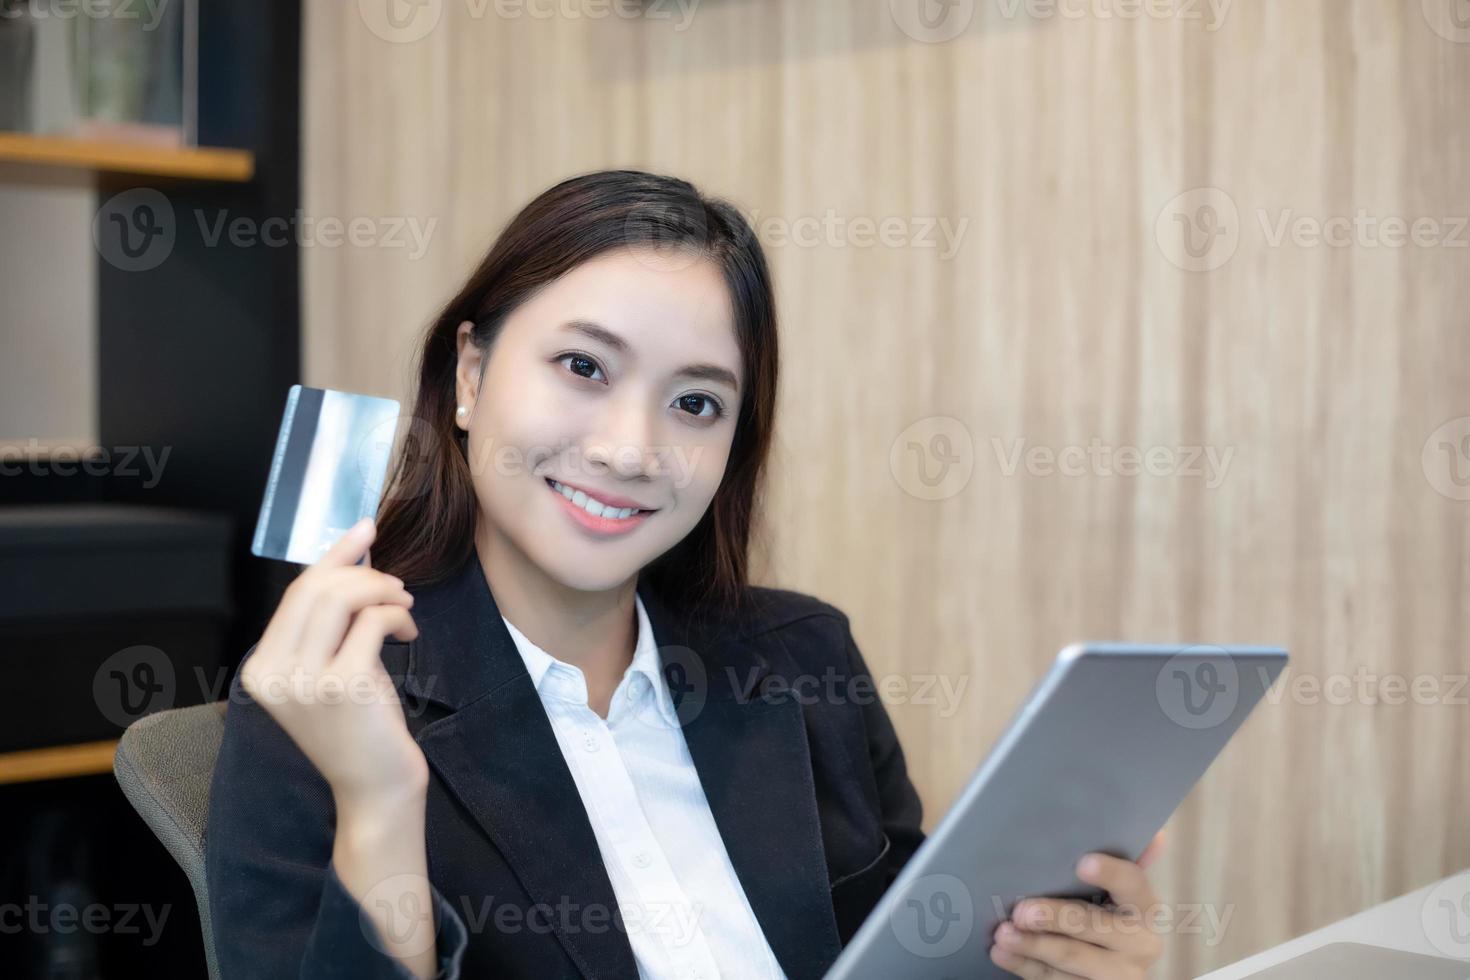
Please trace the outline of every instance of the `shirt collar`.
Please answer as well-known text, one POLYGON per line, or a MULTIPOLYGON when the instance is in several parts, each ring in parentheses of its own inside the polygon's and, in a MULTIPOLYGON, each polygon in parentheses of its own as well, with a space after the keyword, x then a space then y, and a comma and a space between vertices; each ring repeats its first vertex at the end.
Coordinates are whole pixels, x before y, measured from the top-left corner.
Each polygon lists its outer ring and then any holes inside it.
MULTIPOLYGON (((502 614, 502 618, 538 694, 586 704, 588 699, 584 675, 579 668, 559 660, 532 642, 502 614)), ((637 632, 634 655, 624 677, 629 680, 640 674, 646 678, 654 694, 660 716, 668 723, 678 726, 677 714, 661 670, 661 658, 648 614, 641 597, 635 592, 637 632)))
POLYGON ((529 639, 502 614, 502 619, 524 664, 533 684, 540 691, 544 676, 557 661, 529 639))

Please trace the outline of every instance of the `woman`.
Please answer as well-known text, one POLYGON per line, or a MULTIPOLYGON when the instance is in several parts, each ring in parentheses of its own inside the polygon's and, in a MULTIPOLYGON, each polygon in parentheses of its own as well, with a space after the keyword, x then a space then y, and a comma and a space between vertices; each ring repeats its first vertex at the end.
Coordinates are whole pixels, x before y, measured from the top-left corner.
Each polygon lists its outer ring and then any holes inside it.
MULTIPOLYGON (((922 839, 920 805, 882 701, 846 695, 871 679, 842 612, 808 595, 747 585, 747 549, 772 430, 777 377, 776 315, 766 262, 751 229, 734 208, 672 178, 619 170, 576 177, 546 191, 515 217, 424 338, 411 435, 395 465, 376 526, 363 521, 293 583, 237 675, 212 791, 207 860, 213 929, 223 977, 821 977, 922 839), (824 679, 829 697, 797 697, 801 679, 824 679)), ((1060 917, 1046 904, 1023 903, 992 955, 1019 976, 1139 977, 1159 953, 1152 933, 1060 917)), ((1140 866, 1107 857, 1091 877, 1121 903, 1153 902, 1140 866)))

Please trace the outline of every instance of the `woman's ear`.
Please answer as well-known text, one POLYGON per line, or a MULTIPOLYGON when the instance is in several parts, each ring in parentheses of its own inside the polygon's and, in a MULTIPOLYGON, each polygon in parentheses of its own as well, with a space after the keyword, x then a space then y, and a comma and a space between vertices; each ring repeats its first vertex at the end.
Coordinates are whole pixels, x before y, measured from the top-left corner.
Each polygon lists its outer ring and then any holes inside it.
POLYGON ((473 415, 483 364, 483 353, 472 339, 474 324, 467 319, 459 325, 456 332, 456 343, 458 354, 456 373, 456 424, 462 429, 468 432, 473 415), (462 413, 457 411, 462 406, 466 411, 462 413))

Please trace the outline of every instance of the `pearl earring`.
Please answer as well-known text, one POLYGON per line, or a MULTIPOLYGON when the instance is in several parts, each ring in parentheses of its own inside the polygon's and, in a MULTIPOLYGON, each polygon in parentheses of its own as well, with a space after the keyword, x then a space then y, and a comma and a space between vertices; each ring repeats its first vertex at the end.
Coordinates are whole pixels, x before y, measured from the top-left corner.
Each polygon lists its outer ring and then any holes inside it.
POLYGON ((463 420, 467 418, 469 414, 469 410, 466 406, 460 405, 456 411, 456 419, 463 420))

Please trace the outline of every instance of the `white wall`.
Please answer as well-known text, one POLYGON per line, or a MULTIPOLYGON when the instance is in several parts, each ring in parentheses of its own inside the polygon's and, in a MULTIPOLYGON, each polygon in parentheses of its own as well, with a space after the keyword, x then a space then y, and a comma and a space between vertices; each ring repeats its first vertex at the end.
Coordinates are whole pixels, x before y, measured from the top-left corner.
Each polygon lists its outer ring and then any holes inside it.
POLYGON ((92 244, 91 224, 95 208, 95 193, 88 183, 62 181, 31 173, 20 175, 0 167, 0 442, 25 444, 29 440, 95 443, 98 437, 97 398, 96 255, 92 244))
MULTIPOLYGON (((0 443, 26 444, 29 440, 95 443, 97 439, 96 257, 90 232, 97 201, 89 176, 30 168, 0 167, 0 443)), ((69 21, 50 19, 37 21, 31 120, 33 130, 48 132, 64 129, 72 123, 72 92, 66 57, 69 21)))

